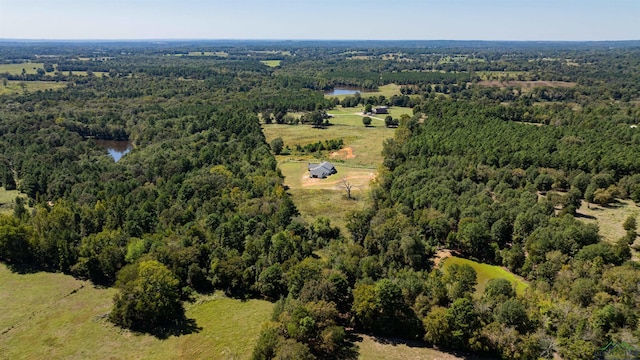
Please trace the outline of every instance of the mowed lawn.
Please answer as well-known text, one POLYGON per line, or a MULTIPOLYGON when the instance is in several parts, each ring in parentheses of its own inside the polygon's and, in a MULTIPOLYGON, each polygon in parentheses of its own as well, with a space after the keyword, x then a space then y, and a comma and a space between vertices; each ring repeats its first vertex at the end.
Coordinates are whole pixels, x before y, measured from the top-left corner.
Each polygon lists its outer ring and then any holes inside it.
POLYGON ((477 273, 476 295, 482 295, 489 280, 496 278, 503 278, 515 285, 517 294, 522 295, 529 286, 525 280, 501 267, 492 265, 485 264, 462 258, 452 256, 443 260, 442 265, 443 271, 447 271, 446 269, 453 264, 461 265, 466 264, 472 267, 477 273))
POLYGON ((76 280, 70 276, 44 272, 24 275, 13 273, 0 263, 0 358, 5 359, 248 359, 257 340, 263 323, 269 320, 274 304, 259 300, 239 301, 218 294, 201 298, 193 304, 186 304, 186 313, 201 329, 195 333, 161 340, 152 336, 132 333, 114 326, 105 318, 111 308, 115 289, 96 289, 90 282, 76 280))

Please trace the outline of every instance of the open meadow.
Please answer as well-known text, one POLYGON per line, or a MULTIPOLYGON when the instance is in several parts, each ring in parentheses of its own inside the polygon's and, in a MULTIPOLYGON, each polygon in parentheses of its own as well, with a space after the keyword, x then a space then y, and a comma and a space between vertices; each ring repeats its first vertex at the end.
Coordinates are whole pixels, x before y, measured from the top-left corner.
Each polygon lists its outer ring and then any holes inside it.
MULTIPOLYGON (((588 204, 585 200, 577 211, 577 219, 587 223, 594 223, 598 225, 599 233, 603 240, 611 244, 615 244, 620 239, 625 236, 626 232, 623 227, 624 221, 630 216, 635 216, 636 222, 640 224, 640 207, 631 200, 622 200, 618 199, 616 202, 607 206, 602 206, 594 204, 588 204)), ((632 249, 633 259, 637 261, 640 259, 638 252, 632 249)), ((640 240, 636 238, 636 245, 640 240)))
POLYGON ((453 264, 464 265, 464 264, 469 265, 476 271, 477 275, 476 296, 482 295, 489 280, 496 278, 503 278, 514 284, 517 294, 522 295, 529 286, 525 280, 518 276, 499 266, 489 265, 458 257, 452 256, 445 258, 442 262, 442 270, 446 271, 447 268, 453 264))
POLYGON ((242 301, 228 298, 222 295, 201 296, 193 304, 186 304, 187 318, 194 319, 199 330, 189 334, 162 340, 152 336, 133 333, 114 326, 105 318, 112 307, 112 299, 117 289, 96 289, 90 282, 77 280, 67 275, 43 272, 23 275, 11 272, 5 265, 0 265, 0 347, 0 359, 249 359, 263 323, 269 320, 274 304, 259 300, 242 301))
POLYGON ((0 83, 0 95, 7 94, 27 92, 31 92, 60 89, 65 87, 66 83, 62 82, 42 81, 7 81, 6 86, 0 83))
POLYGON ((0 74, 7 73, 13 75, 21 75, 23 68, 26 74, 36 74, 38 69, 44 69, 44 63, 28 63, 12 64, 0 64, 0 74))

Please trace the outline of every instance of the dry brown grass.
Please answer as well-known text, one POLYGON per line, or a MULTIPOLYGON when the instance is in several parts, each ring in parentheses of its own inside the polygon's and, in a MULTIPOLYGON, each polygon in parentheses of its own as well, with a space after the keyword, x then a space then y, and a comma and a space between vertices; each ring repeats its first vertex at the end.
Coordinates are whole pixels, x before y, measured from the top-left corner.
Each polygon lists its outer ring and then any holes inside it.
MULTIPOLYGON (((443 360, 470 359, 467 356, 461 357, 431 348, 425 347, 424 343, 416 342, 396 342, 392 339, 376 338, 366 335, 358 335, 363 339, 357 343, 359 350, 359 359, 368 360, 407 360, 411 359, 422 360, 443 360)), ((478 359, 480 357, 473 357, 478 359)))

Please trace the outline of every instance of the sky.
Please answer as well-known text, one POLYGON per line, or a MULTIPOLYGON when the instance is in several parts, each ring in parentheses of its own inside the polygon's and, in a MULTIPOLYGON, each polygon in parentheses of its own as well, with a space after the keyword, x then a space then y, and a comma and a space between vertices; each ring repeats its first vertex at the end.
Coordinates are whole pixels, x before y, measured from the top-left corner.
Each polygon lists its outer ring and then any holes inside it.
POLYGON ((0 0, 0 38, 9 39, 286 39, 403 40, 559 40, 563 41, 616 40, 640 40, 640 0, 353 0, 0 0))

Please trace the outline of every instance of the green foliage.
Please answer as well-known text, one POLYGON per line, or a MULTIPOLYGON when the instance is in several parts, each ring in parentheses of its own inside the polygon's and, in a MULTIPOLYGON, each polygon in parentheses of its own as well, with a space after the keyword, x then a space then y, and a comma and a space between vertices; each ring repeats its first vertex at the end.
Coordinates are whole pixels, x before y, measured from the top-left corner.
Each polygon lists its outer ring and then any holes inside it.
POLYGON ((529 326, 529 320, 525 308, 520 301, 513 299, 509 299, 498 305, 495 311, 495 319, 504 325, 514 327, 522 332, 529 326))
POLYGON ((452 301, 466 296, 470 296, 474 291, 477 284, 477 273, 472 267, 466 264, 461 265, 453 264, 447 268, 443 281, 447 289, 449 299, 452 301))
POLYGON ((500 302, 515 296, 514 286, 508 280, 501 278, 496 278, 494 279, 490 279, 487 284, 484 291, 484 295, 489 298, 495 301, 500 302))
POLYGON ((369 117, 363 117, 362 120, 363 125, 366 127, 370 126, 372 121, 373 120, 369 117))
POLYGON ((139 331, 157 332, 165 328, 176 327, 185 319, 184 310, 182 305, 179 282, 171 272, 163 265, 155 260, 141 262, 119 277, 119 286, 122 292, 115 295, 113 309, 109 315, 109 319, 117 325, 139 331))
POLYGON ((353 292, 353 310, 357 324, 365 330, 384 335, 401 335, 407 337, 417 337, 421 335, 422 331, 421 326, 418 325, 418 320, 412 309, 407 305, 403 296, 401 288, 393 282, 387 279, 382 279, 374 285, 364 284, 357 284, 353 292))
POLYGON ((274 138, 276 139, 272 140, 270 144, 271 148, 275 155, 279 155, 282 151, 284 146, 284 142, 283 142, 282 138, 274 138))
POLYGON ((21 265, 30 263, 32 260, 32 246, 34 233, 32 228, 22 223, 14 217, 0 214, 0 260, 9 264, 21 265))

